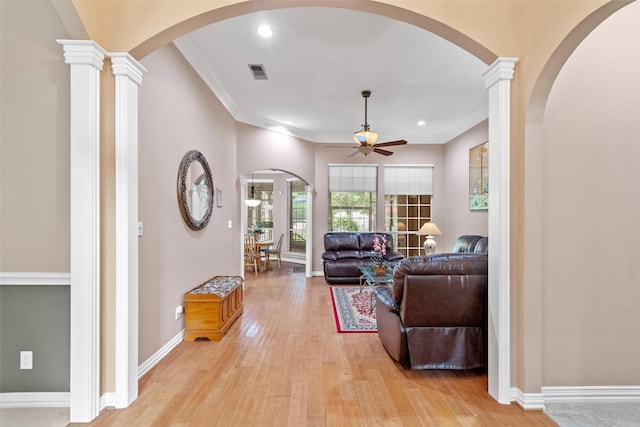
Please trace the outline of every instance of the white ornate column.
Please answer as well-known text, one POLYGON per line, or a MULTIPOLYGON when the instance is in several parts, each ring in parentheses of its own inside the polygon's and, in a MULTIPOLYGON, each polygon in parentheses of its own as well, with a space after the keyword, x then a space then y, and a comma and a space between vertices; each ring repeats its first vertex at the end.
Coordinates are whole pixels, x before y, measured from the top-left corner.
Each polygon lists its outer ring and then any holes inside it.
POLYGON ((70 185, 71 194, 70 219, 70 270, 71 276, 70 299, 70 367, 70 422, 89 422, 99 414, 100 364, 100 150, 100 77, 105 51, 93 41, 57 40, 64 48, 65 63, 70 64, 70 151, 71 170, 70 185))
POLYGON ((138 394, 138 214, 138 88, 142 81, 142 76, 146 69, 127 53, 110 53, 113 74, 115 75, 115 172, 115 277, 115 399, 114 403, 116 408, 125 408, 137 398, 138 394))
POLYGON ((313 214, 312 216, 313 208, 313 195, 314 187, 311 185, 305 185, 306 197, 306 231, 307 229, 305 256, 305 267, 306 277, 312 277, 313 273, 312 269, 313 265, 313 214))
POLYGON ((489 97, 489 194, 488 231, 491 241, 491 247, 489 253, 489 279, 488 302, 489 309, 488 330, 488 389, 490 395, 499 402, 505 404, 510 403, 510 204, 510 84, 514 74, 514 70, 517 58, 498 58, 484 74, 485 83, 489 97))

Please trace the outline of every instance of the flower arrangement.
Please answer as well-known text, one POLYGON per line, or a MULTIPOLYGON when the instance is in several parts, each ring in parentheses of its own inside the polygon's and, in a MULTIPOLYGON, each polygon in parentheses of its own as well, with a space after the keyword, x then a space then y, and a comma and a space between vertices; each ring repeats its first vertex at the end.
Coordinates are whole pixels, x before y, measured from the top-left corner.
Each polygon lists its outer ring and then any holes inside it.
POLYGON ((386 236, 379 236, 375 235, 373 242, 373 251, 371 255, 371 259, 374 267, 386 267, 385 259, 386 251, 386 236))
POLYGON ((256 235, 261 235, 265 232, 264 231, 262 227, 262 224, 258 222, 257 222, 253 224, 251 228, 251 233, 255 234, 256 235))

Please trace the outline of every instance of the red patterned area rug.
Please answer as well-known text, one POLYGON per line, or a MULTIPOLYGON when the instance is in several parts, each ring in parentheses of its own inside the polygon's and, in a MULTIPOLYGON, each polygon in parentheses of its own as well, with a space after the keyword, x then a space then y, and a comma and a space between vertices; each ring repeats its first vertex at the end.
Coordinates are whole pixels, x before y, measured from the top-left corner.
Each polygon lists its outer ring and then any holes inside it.
POLYGON ((330 287, 337 329, 338 333, 366 333, 377 332, 377 327, 375 311, 375 307, 370 311, 370 305, 371 291, 366 287, 360 292, 360 287, 346 287, 337 286, 330 287))

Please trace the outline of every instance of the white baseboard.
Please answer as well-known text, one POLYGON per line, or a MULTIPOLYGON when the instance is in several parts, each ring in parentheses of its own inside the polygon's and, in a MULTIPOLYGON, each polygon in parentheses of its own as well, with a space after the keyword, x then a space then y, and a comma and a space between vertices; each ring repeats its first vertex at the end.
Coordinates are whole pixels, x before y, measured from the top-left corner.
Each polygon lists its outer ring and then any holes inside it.
POLYGON ((517 388, 512 388, 510 396, 512 402, 516 403, 526 410, 544 410, 545 403, 556 402, 584 402, 629 401, 640 401, 640 386, 543 386, 540 393, 525 393, 517 388))
POLYGON ((512 388, 510 393, 510 397, 511 401, 516 403, 520 406, 525 410, 537 410, 539 411, 544 409, 544 396, 540 393, 523 393, 520 389, 516 388, 512 388))
POLYGON ((28 408, 61 407, 70 407, 70 392, 25 392, 23 393, 0 393, 0 408, 28 408))
MULTIPOLYGON (((70 393, 66 392, 27 392, 25 393, 0 393, 0 408, 27 408, 50 407, 70 407, 70 393)), ((184 334, 184 328, 180 333, 173 338, 146 361, 138 367, 138 380, 152 368, 183 340, 184 334)), ((100 411, 108 407, 116 407, 116 395, 112 391, 104 394, 100 397, 99 408, 100 411)))
POLYGON ((184 336, 184 328, 173 338, 149 358, 138 367, 138 380, 143 376, 161 360, 174 348, 183 340, 184 336))
POLYGON ((635 386, 589 386, 567 387, 542 387, 542 393, 546 402, 550 402, 571 401, 575 402, 584 401, 609 401, 611 400, 640 401, 640 385, 635 386))
POLYGON ((109 392, 104 394, 100 397, 99 406, 99 412, 109 407, 116 408, 117 397, 115 392, 109 392))

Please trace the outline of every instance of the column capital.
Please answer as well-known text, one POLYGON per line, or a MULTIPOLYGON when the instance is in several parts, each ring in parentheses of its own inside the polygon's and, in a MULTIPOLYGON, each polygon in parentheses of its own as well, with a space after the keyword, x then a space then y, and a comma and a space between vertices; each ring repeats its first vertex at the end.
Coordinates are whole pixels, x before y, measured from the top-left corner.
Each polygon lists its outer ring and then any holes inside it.
POLYGON ((124 76, 128 78, 139 86, 142 81, 142 74, 148 70, 144 67, 128 53, 110 53, 108 54, 111 59, 113 74, 117 76, 124 76))
POLYGON ((101 71, 106 53, 107 52, 95 42, 91 40, 70 40, 58 39, 57 42, 63 46, 65 58, 65 63, 69 64, 84 65, 91 65, 101 71))
POLYGON ((483 75, 485 82, 485 88, 489 88, 501 80, 513 80, 515 65, 518 61, 518 58, 508 58, 500 57, 494 61, 494 62, 483 75))

